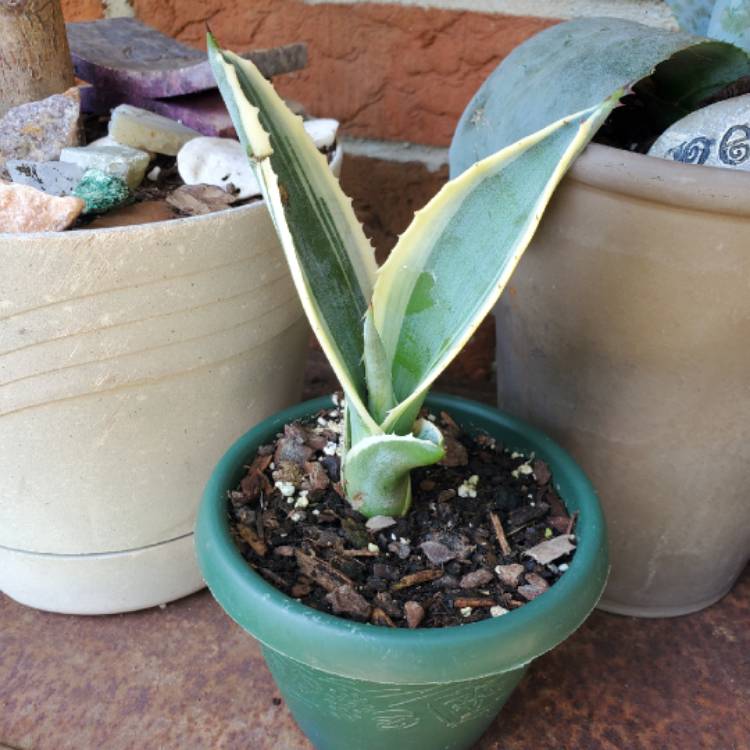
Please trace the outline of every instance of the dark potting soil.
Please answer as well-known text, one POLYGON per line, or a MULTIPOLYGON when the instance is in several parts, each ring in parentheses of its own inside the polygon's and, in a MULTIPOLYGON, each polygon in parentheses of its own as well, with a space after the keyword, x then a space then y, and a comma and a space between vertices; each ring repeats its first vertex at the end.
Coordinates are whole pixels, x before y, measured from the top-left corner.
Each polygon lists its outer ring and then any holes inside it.
POLYGON ((542 594, 565 573, 575 551, 574 521, 556 491, 549 468, 540 459, 509 452, 486 435, 472 436, 462 431, 447 414, 426 415, 440 426, 446 441, 446 457, 440 464, 413 471, 413 504, 405 518, 366 518, 351 508, 342 495, 340 476, 341 408, 333 407, 305 421, 287 425, 272 444, 261 447, 238 488, 229 493, 228 510, 233 537, 247 562, 276 588, 311 607, 347 618, 392 627, 445 627, 501 616, 542 594))

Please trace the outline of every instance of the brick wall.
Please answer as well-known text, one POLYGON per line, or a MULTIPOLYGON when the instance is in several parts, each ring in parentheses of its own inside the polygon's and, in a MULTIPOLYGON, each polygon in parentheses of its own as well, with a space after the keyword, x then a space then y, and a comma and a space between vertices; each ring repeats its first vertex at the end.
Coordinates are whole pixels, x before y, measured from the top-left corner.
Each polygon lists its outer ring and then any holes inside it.
MULTIPOLYGON (((310 113, 340 119, 344 136, 349 138, 342 182, 383 260, 411 219, 412 212, 424 204, 447 178, 447 148, 458 117, 482 81, 517 44, 560 19, 582 15, 615 15, 664 26, 674 22, 661 0, 381 0, 377 2, 345 0, 62 0, 67 20, 88 20, 105 16, 132 15, 192 46, 203 47, 207 23, 223 44, 239 51, 303 40, 309 47, 308 69, 275 80, 282 94, 303 104, 310 113)), ((492 321, 487 321, 451 370, 450 377, 459 380, 486 380, 492 377, 493 343, 492 321)))

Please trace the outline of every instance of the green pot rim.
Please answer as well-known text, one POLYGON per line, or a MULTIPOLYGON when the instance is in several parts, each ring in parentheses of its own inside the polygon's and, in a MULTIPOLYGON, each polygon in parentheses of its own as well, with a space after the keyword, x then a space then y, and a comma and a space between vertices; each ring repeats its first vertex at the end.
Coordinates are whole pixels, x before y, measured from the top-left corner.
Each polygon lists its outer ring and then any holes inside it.
POLYGON ((226 510, 226 492, 239 484, 245 466, 261 444, 269 442, 287 423, 332 406, 330 396, 311 400, 276 413, 239 438, 219 461, 206 486, 196 525, 196 549, 200 569, 213 596, 235 621, 267 647, 308 666, 345 677, 383 683, 430 684, 474 679, 517 669, 563 641, 587 618, 602 594, 609 569, 605 523, 595 490, 571 456, 547 436, 525 423, 484 404, 452 396, 431 394, 425 403, 429 408, 449 412, 465 429, 481 428, 513 450, 533 451, 551 466, 555 482, 570 509, 580 510, 576 529, 578 549, 568 571, 545 594, 504 616, 450 628, 409 630, 388 628, 345 620, 307 607, 274 588, 248 566, 231 538, 226 510))

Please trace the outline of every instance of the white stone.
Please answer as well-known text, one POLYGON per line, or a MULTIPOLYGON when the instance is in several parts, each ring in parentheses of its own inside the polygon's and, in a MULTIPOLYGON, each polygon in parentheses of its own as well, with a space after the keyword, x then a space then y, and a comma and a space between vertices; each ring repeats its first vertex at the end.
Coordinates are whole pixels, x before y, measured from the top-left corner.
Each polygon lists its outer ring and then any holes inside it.
POLYGON ((187 185, 204 184, 217 186, 235 194, 240 200, 261 194, 261 189, 251 169, 247 155, 238 140, 212 137, 200 137, 192 140, 184 145, 177 155, 177 165, 180 176, 187 185))
POLYGON ((109 135, 121 144, 144 150, 173 156, 177 154, 184 145, 191 140, 200 137, 200 133, 171 119, 128 104, 121 104, 113 110, 109 126, 109 135))
POLYGON ((690 164, 697 164, 750 171, 750 94, 715 103, 691 113, 674 124, 658 138, 649 151, 649 155, 690 164))
POLYGON ((335 142, 339 124, 338 120, 327 118, 321 118, 304 121, 304 126, 305 130, 312 139, 315 145, 319 149, 326 149, 331 147, 335 142))
POLYGON ((376 553, 380 552, 378 545, 371 542, 372 543, 368 543, 367 547, 368 551, 373 552, 371 553, 376 553))
POLYGON ((90 145, 86 147, 74 147, 62 149, 60 161, 79 165, 83 170, 96 169, 121 178, 131 189, 137 188, 143 180, 150 161, 149 155, 143 151, 120 145, 90 145))

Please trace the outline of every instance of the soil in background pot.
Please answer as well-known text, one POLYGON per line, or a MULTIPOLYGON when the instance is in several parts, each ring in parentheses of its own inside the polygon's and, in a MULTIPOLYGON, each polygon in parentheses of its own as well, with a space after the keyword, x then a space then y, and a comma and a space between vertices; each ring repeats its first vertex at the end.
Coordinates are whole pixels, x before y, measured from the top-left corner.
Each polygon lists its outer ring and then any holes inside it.
POLYGON ((228 510, 233 537, 247 562, 277 589, 311 607, 349 619, 390 627, 444 627, 501 616, 541 595, 565 573, 575 551, 575 516, 571 517, 555 489, 549 467, 539 459, 509 451, 486 435, 472 436, 462 431, 447 413, 423 415, 439 424, 446 441, 446 458, 439 464, 412 472, 413 504, 405 518, 366 518, 351 508, 343 496, 340 480, 342 408, 336 407, 285 427, 273 444, 261 446, 239 487, 229 493, 228 510))

